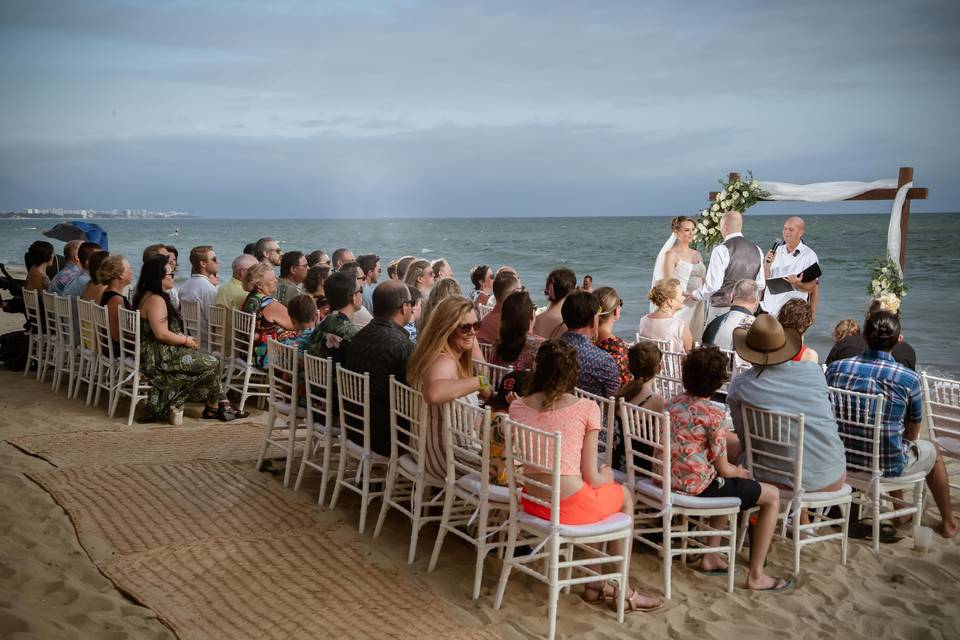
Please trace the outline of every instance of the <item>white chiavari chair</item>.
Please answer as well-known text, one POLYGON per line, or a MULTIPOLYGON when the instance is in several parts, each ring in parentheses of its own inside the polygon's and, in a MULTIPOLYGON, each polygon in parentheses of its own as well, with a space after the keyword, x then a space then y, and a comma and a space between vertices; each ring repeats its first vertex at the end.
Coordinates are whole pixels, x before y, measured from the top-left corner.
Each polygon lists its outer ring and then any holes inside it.
POLYGON ((339 440, 335 438, 340 431, 335 427, 334 384, 334 366, 331 358, 322 358, 305 353, 304 358, 304 379, 306 391, 308 433, 306 437, 303 456, 294 489, 298 491, 307 467, 317 470, 321 473, 321 482, 318 503, 324 504, 328 479, 336 473, 329 467, 333 454, 339 452, 339 440))
POLYGON ((237 408, 242 412, 249 398, 266 398, 269 394, 268 373, 254 365, 255 329, 256 316, 237 309, 231 309, 231 341, 229 356, 226 360, 227 373, 226 390, 236 392, 240 398, 237 408))
POLYGON ((117 366, 115 388, 109 416, 113 417, 121 397, 126 397, 130 399, 127 423, 128 427, 132 424, 137 404, 141 401, 147 399, 151 386, 145 379, 140 371, 141 349, 141 320, 139 311, 119 308, 119 346, 120 350, 117 366))
MULTIPOLYGON (((960 381, 931 375, 924 372, 922 376, 924 392, 924 414, 927 419, 930 438, 936 444, 947 467, 948 472, 960 462, 960 381)), ((960 483, 951 481, 950 486, 955 490, 960 490, 960 483)))
POLYGON ((29 289, 23 289, 24 304, 28 327, 28 349, 27 360, 23 375, 28 376, 32 365, 36 367, 36 379, 40 380, 41 372, 46 353, 46 334, 40 306, 40 297, 38 291, 29 289))
POLYGON ((255 468, 259 470, 270 447, 278 448, 286 453, 286 461, 283 482, 284 486, 288 486, 292 473, 294 455, 298 445, 306 441, 308 428, 303 421, 307 415, 306 407, 299 407, 299 374, 300 368, 298 348, 294 345, 285 345, 269 338, 267 345, 268 377, 269 394, 268 399, 268 414, 264 432, 263 444, 255 468), (282 425, 278 426, 278 419, 282 425))

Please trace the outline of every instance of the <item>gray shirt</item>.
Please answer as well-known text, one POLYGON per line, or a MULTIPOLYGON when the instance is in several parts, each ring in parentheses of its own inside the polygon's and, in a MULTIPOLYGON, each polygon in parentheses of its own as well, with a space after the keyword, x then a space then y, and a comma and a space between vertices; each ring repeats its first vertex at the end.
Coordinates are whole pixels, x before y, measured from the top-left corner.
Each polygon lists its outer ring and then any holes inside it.
MULTIPOLYGON (((828 387, 822 370, 817 363, 789 361, 780 365, 764 367, 758 378, 756 367, 737 376, 731 381, 727 397, 735 430, 745 445, 740 404, 745 403, 757 408, 793 414, 804 414, 804 440, 802 488, 806 491, 815 491, 835 483, 844 472, 846 465, 844 450, 828 397, 828 387)), ((757 470, 755 480, 785 484, 784 477, 757 470)), ((765 459, 766 465, 792 472, 792 462, 778 466, 775 460, 765 459)))

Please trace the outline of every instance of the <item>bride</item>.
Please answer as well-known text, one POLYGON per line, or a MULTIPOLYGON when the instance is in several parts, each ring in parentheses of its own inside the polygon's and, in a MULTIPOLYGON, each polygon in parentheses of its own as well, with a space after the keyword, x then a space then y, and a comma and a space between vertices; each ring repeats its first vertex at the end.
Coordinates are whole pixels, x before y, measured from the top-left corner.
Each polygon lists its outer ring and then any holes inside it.
MULTIPOLYGON (((701 254, 689 246, 695 236, 695 221, 684 216, 677 216, 671 222, 671 234, 659 252, 654 270, 652 285, 664 278, 674 277, 680 281, 683 292, 691 292, 701 287, 704 281, 706 270, 701 254)), ((704 301, 687 300, 682 309, 676 313, 676 317, 681 318, 686 322, 695 341, 699 340, 704 329, 706 309, 704 301)), ((651 304, 651 312, 656 310, 651 304)))

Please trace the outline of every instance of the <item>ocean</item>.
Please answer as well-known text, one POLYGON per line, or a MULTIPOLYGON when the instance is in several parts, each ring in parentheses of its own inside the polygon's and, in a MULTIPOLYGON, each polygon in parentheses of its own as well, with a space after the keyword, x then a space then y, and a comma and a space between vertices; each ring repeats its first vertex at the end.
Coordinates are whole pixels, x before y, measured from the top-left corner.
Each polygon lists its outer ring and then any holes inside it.
MULTIPOLYGON (((206 243, 214 246, 222 260, 223 275, 228 276, 230 261, 251 241, 270 234, 287 250, 333 250, 344 245, 356 254, 377 253, 386 261, 408 254, 431 259, 447 257, 466 293, 471 287, 468 272, 475 264, 514 265, 537 304, 546 304, 542 293, 545 276, 553 267, 568 266, 581 276, 592 274, 595 287, 613 286, 625 302, 616 333, 631 341, 641 316, 647 312, 646 294, 650 286, 655 257, 668 234, 669 219, 657 217, 534 218, 333 220, 271 219, 97 220, 108 231, 111 252, 127 255, 136 270, 143 247, 154 242, 170 243, 180 248, 179 282, 189 277, 189 248, 206 243)), ((957 284, 960 280, 960 214, 912 214, 907 242, 906 282, 910 288, 903 305, 904 336, 916 349, 921 368, 960 377, 960 346, 953 323, 960 314, 957 284)), ((823 272, 817 321, 806 334, 806 342, 825 358, 831 344, 830 329, 842 318, 861 320, 870 299, 866 293, 870 259, 884 255, 888 215, 807 215, 804 241, 817 252, 823 272)), ((21 265, 26 247, 57 220, 0 220, 0 262, 21 265)), ((766 250, 778 238, 785 216, 745 215, 744 234, 766 250)), ((59 252, 63 243, 53 242, 59 252)))

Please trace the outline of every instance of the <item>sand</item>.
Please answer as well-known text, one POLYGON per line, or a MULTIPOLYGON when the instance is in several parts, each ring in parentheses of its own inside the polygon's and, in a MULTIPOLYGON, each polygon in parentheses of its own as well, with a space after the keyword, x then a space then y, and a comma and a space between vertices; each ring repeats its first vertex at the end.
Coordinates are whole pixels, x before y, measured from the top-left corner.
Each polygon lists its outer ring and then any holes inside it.
MULTIPOLYGON (((361 620, 368 624, 390 618, 396 595, 456 637, 538 638, 546 633, 545 587, 515 574, 509 584, 503 609, 494 611, 492 600, 499 564, 493 556, 486 561, 481 598, 471 601, 473 549, 448 535, 436 572, 425 572, 436 529, 425 526, 414 565, 405 564, 410 524, 392 510, 381 537, 362 536, 356 533, 357 501, 344 492, 336 511, 315 506, 318 478, 309 476, 298 493, 283 488, 278 476, 253 471, 253 461, 218 462, 217 457, 247 457, 242 446, 207 455, 203 438, 183 437, 191 445, 172 451, 151 431, 170 427, 125 427, 119 419, 109 419, 102 408, 89 408, 15 372, 0 372, 0 638, 54 638, 295 637, 322 636, 361 620), (153 537, 95 528, 91 523, 130 493, 118 488, 104 494, 79 491, 82 487, 137 476, 138 482, 169 483, 174 465, 187 465, 193 472, 232 478, 234 489, 271 502, 278 515, 273 530, 262 531, 240 517, 221 543, 225 529, 212 520, 201 526, 179 526, 222 508, 222 492, 203 491, 199 474, 191 498, 194 509, 183 510, 176 501, 151 516, 153 537), (329 596, 323 607, 327 619, 308 628, 274 626, 270 634, 211 615, 191 615, 197 597, 233 587, 230 560, 255 564, 277 553, 275 584, 258 601, 264 615, 294 614, 317 606, 305 589, 320 589, 329 596), (57 445, 34 435, 104 431, 113 451, 132 465, 106 471, 81 434, 74 449, 56 455, 42 448, 57 445), (381 597, 357 602, 370 586, 348 574, 352 565, 375 573, 381 597), (335 539, 349 551, 331 558, 329 548, 316 541, 335 539), (18 438, 47 459, 31 455, 7 442, 18 438), (130 595, 120 592, 108 576, 125 585, 137 585, 130 595), (155 602, 153 610, 134 601, 155 602)), ((576 594, 560 595, 558 637, 608 638, 641 637, 769 638, 786 633, 799 638, 843 637, 853 639, 960 638, 960 542, 936 538, 929 553, 914 552, 909 536, 874 555, 863 541, 851 541, 848 565, 840 566, 838 544, 817 545, 804 551, 800 584, 791 594, 757 594, 738 587, 732 595, 723 591, 723 578, 705 578, 676 564, 673 581, 674 597, 661 612, 628 615, 622 627, 611 610, 584 604, 576 594)), ((633 582, 656 592, 661 587, 657 557, 644 552, 633 553, 633 582)), ((779 576, 790 572, 790 546, 775 541, 768 571, 779 576)), ((412 637, 413 628, 400 621, 377 637, 412 637)), ((184 429, 205 430, 195 407, 188 409, 184 429)), ((0 313, 0 331, 9 331, 18 324, 17 317, 0 313)), ((924 524, 933 525, 936 516, 928 509, 924 524)), ((254 411, 251 422, 262 422, 263 413, 254 411)), ((242 434, 253 426, 236 425, 242 434)))

